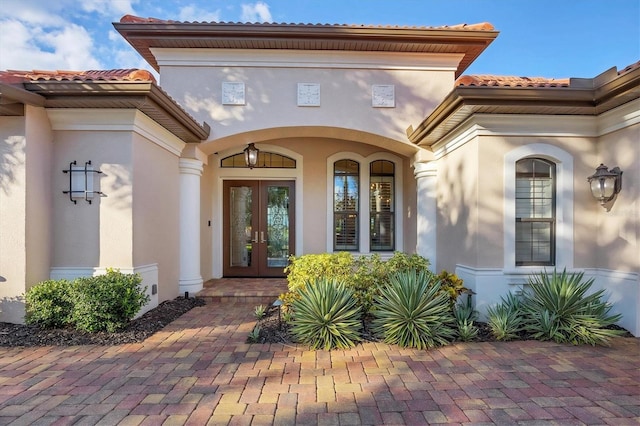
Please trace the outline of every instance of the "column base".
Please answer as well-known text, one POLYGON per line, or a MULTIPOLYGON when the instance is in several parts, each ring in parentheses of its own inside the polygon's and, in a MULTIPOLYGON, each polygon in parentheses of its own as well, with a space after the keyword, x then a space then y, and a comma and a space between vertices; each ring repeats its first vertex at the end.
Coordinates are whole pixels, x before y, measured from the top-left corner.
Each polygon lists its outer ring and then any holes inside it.
POLYGON ((179 279, 179 294, 183 296, 186 291, 192 296, 203 289, 203 280, 201 276, 189 279, 179 279))

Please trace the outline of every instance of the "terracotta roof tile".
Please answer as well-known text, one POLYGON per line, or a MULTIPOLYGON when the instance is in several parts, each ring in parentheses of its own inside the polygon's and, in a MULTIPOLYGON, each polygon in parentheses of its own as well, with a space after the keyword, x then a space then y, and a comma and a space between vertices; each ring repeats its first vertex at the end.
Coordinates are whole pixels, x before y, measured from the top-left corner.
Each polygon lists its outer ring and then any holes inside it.
MULTIPOLYGON (((481 30, 490 31, 494 31, 494 26, 487 22, 472 24, 463 24, 439 26, 437 27, 423 26, 419 27, 382 25, 346 24, 306 24, 302 23, 298 24, 290 23, 243 23, 248 25, 277 26, 289 26, 330 27, 379 28, 410 28, 433 29, 471 30, 476 31, 481 30)), ((120 23, 176 24, 227 24, 236 25, 239 23, 233 22, 211 22, 185 21, 165 20, 151 17, 145 18, 132 15, 126 15, 121 18, 120 23)))
POLYGON ((640 68, 640 61, 637 62, 626 67, 618 72, 618 76, 619 75, 625 74, 634 70, 638 68, 640 68))
POLYGON ((544 87, 569 87, 570 82, 570 78, 562 79, 558 79, 538 77, 524 77, 508 76, 486 75, 463 75, 456 80, 455 85, 466 87, 480 86, 503 87, 533 87, 537 88, 544 87))
POLYGON ((4 71, 0 71, 0 82, 11 83, 42 80, 49 81, 55 80, 56 81, 148 81, 156 83, 154 76, 148 71, 140 69, 113 69, 111 70, 98 70, 76 71, 59 70, 51 71, 40 70, 24 71, 12 70, 4 71))

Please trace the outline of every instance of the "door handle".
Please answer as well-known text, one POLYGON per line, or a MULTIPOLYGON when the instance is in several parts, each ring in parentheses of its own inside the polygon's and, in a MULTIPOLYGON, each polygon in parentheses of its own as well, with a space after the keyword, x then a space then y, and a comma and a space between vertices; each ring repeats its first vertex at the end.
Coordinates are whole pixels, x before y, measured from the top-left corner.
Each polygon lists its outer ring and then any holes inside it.
POLYGON ((265 243, 266 241, 264 237, 264 231, 261 231, 260 234, 261 243, 265 243))
POLYGON ((258 243, 258 231, 255 231, 254 237, 255 238, 251 240, 253 244, 254 243, 258 243))

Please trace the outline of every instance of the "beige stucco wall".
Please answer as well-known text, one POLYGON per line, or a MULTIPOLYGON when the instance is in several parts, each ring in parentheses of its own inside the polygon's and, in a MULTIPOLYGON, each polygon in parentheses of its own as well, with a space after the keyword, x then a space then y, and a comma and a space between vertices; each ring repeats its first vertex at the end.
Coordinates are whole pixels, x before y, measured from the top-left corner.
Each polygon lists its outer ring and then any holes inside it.
POLYGON ((591 164, 591 174, 598 164, 602 163, 611 168, 618 166, 623 172, 622 189, 616 199, 606 205, 607 209, 603 208, 592 200, 591 203, 596 205, 598 229, 597 236, 598 250, 594 252, 595 256, 594 263, 599 268, 640 273, 640 151, 639 147, 640 135, 640 123, 631 127, 610 133, 600 138, 597 144, 597 161, 591 164))
POLYGON ((21 303, 18 297, 25 292, 26 272, 26 173, 25 155, 26 149, 25 124, 25 117, 0 117, 0 251, 0 317, 3 321, 20 322, 24 312, 20 307, 21 303))
POLYGON ((103 267, 133 268, 132 237, 132 136, 130 132, 88 131, 72 131, 64 130, 55 132, 55 145, 53 173, 54 240, 52 258, 52 267, 86 268, 103 267), (69 163, 75 160, 82 167, 86 161, 91 161, 94 169, 101 170, 104 174, 94 176, 94 186, 104 193, 105 197, 94 197, 91 204, 80 198, 75 205, 70 201, 68 195, 61 193, 69 187, 69 176, 61 171, 69 168, 69 163))
POLYGON ((27 175, 26 210, 26 247, 27 251, 26 284, 27 289, 33 285, 49 278, 50 268, 52 237, 51 220, 52 212, 52 200, 53 196, 50 185, 51 181, 52 167, 51 161, 53 150, 53 136, 50 123, 44 108, 26 106, 26 171, 27 175))
POLYGON ((134 133, 132 147, 132 193, 133 263, 136 267, 154 264, 158 264, 158 301, 176 298, 178 294, 180 230, 179 225, 179 169, 177 156, 137 134, 134 133))
POLYGON ((409 144, 406 135, 407 126, 419 122, 430 113, 451 88, 454 80, 453 70, 435 70, 431 71, 382 68, 378 69, 281 67, 273 66, 240 67, 217 66, 195 67, 166 65, 161 67, 162 87, 191 113, 197 120, 213 123, 210 139, 221 139, 235 134, 268 128, 281 128, 293 126, 325 126, 357 130, 379 135, 409 144), (321 88, 321 105, 317 107, 297 107, 297 83, 319 83, 321 88), (372 84, 391 84, 395 86, 395 108, 372 108, 371 89, 372 84), (245 82, 245 105, 228 106, 221 103, 222 82, 245 82))

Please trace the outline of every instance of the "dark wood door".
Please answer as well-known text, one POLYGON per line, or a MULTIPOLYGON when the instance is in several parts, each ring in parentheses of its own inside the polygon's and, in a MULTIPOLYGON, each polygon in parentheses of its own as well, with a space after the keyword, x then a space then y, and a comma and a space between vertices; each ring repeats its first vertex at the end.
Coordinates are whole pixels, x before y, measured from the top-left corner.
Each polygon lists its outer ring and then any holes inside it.
POLYGON ((250 180, 248 181, 225 181, 223 186, 224 190, 223 275, 230 277, 284 277, 284 269, 287 265, 289 255, 295 253, 294 181, 266 181, 250 180))

